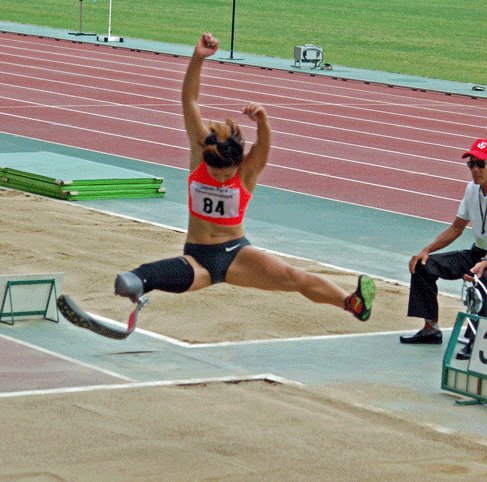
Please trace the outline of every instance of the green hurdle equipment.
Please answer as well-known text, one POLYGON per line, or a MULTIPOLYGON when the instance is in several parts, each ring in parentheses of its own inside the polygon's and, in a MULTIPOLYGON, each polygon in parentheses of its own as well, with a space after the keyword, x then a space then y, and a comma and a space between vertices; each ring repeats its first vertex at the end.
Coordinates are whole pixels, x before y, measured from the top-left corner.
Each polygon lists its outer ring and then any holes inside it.
POLYGON ((478 315, 484 301, 479 288, 487 295, 487 290, 481 281, 475 276, 472 281, 464 281, 462 289, 462 300, 467 309, 466 312, 459 312, 443 359, 441 388, 470 398, 472 400, 459 400, 455 402, 459 405, 482 404, 487 402, 487 318, 478 315), (460 337, 461 330, 464 325, 469 325, 470 329, 475 337, 471 351, 470 360, 459 360, 454 357, 458 345, 470 342, 460 337), (467 286, 468 282, 472 285, 467 286))
POLYGON ((457 401, 457 404, 461 405, 483 403, 487 403, 487 318, 481 317, 463 312, 459 312, 457 316, 450 340, 444 356, 442 370, 442 381, 441 388, 445 390, 454 392, 473 399, 469 401, 457 401), (460 332, 462 327, 467 320, 473 321, 478 320, 477 335, 472 350, 471 358, 467 361, 456 361, 453 356, 459 341, 460 332))
POLYGON ((53 273, 49 274, 11 275, 0 275, 0 297, 1 301, 0 310, 0 322, 13 325, 15 320, 41 318, 55 322, 59 322, 59 313, 56 304, 57 292, 63 277, 63 273, 53 273))
POLYGON ((127 198, 148 198, 164 196, 165 190, 162 186, 163 178, 132 170, 50 152, 0 153, 0 185, 11 188, 43 195, 69 201, 127 198))

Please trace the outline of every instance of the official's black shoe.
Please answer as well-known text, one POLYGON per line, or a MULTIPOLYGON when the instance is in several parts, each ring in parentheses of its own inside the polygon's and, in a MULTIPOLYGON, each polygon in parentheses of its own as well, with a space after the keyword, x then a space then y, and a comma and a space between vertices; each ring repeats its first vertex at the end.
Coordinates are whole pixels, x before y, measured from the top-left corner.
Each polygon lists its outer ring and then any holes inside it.
POLYGON ((400 342, 404 344, 442 344, 442 332, 437 329, 427 328, 423 328, 415 334, 411 336, 400 336, 400 342))
POLYGON ((456 355, 456 359, 461 360, 468 360, 471 358, 472 346, 472 342, 470 342, 464 346, 456 355))

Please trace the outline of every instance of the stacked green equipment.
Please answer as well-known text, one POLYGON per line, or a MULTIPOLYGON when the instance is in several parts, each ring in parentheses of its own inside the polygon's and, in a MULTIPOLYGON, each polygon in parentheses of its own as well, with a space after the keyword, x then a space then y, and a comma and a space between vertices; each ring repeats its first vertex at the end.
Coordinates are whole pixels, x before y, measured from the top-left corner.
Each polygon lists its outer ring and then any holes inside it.
POLYGON ((166 191, 162 186, 163 178, 119 167, 49 152, 25 152, 21 153, 8 153, 0 154, 0 186, 21 190, 69 201, 126 198, 143 198, 162 197, 166 191))

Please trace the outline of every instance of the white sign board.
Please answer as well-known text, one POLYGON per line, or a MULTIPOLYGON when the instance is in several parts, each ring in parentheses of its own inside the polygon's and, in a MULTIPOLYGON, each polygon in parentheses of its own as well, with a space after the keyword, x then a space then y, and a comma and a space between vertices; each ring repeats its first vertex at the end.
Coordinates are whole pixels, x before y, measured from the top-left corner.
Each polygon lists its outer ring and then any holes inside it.
POLYGON ((476 335, 468 368, 468 370, 482 374, 487 376, 487 319, 483 318, 480 318, 479 321, 476 335))

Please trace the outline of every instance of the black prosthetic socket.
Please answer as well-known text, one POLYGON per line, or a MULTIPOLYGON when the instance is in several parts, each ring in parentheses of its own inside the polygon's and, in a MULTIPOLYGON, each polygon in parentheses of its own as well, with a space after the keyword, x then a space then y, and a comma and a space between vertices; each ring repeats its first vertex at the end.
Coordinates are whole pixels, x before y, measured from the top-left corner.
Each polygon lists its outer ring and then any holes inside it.
POLYGON ((131 272, 123 272, 118 274, 115 280, 115 284, 114 288, 115 294, 124 297, 128 297, 131 301, 135 303, 139 303, 144 293, 143 288, 143 284, 141 280, 138 276, 131 272))
POLYGON ((179 293, 187 291, 191 286, 194 280, 194 269, 182 255, 181 257, 166 259, 145 264, 131 271, 142 280, 144 293, 147 293, 155 289, 168 292, 179 293))

